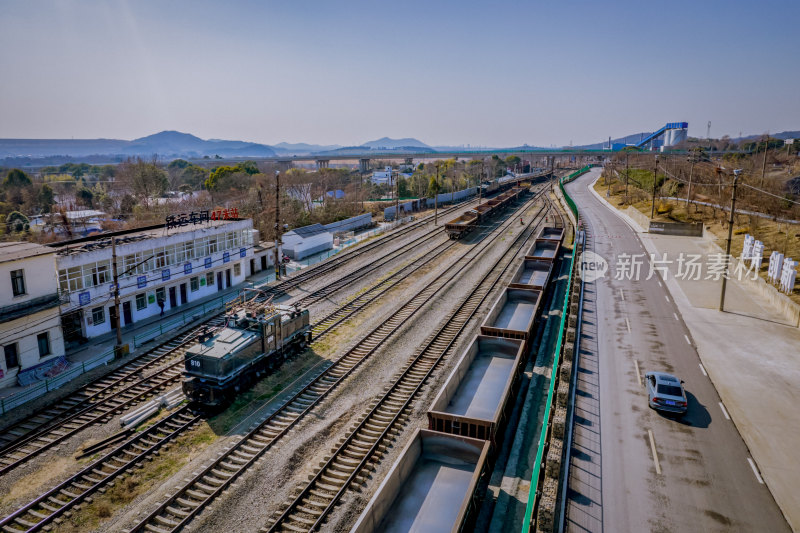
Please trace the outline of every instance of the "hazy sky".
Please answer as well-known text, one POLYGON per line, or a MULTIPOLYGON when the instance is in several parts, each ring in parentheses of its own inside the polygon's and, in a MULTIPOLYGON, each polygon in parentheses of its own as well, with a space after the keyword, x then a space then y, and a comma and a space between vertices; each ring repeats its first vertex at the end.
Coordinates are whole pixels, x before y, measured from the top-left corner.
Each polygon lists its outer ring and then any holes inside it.
POLYGON ((282 141, 353 145, 384 136, 417 138, 429 144, 514 145, 525 143, 542 146, 587 143, 659 127, 668 121, 689 121, 691 135, 704 137, 710 119, 712 136, 800 129, 800 67, 797 42, 800 2, 752 0, 664 0, 660 2, 492 1, 251 1, 0 0, 0 138, 136 138, 170 128, 203 137, 274 143, 282 141))

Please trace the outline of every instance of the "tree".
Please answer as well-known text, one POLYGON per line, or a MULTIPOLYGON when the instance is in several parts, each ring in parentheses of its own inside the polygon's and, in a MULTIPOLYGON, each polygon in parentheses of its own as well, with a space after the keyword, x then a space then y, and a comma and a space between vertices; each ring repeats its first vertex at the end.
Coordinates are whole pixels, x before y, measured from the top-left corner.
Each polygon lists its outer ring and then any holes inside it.
POLYGON ((407 198, 411 196, 411 192, 408 185, 408 180, 402 177, 398 177, 397 185, 398 191, 398 196, 401 198, 407 198))
POLYGON ((260 173, 254 161, 246 161, 233 166, 221 166, 214 169, 204 183, 206 189, 210 191, 223 191, 232 188, 241 190, 247 186, 248 181, 246 176, 250 176, 260 173))
POLYGON ((32 183, 26 173, 19 169, 14 169, 10 170, 3 181, 4 188, 21 188, 30 186, 32 183))
POLYGON ((8 232, 18 233, 20 232, 29 230, 29 219, 23 214, 18 211, 13 211, 7 216, 5 221, 8 232))
POLYGON ((90 189, 85 187, 81 187, 75 193, 77 201, 82 205, 89 208, 93 208, 94 194, 90 189))
POLYGON ((166 172, 159 167, 155 158, 149 162, 137 157, 131 158, 120 164, 117 170, 117 181, 122 185, 129 189, 132 193, 141 199, 145 205, 149 205, 150 199, 159 197, 166 191, 168 184, 168 180, 166 172))
POLYGON ((428 187, 428 196, 433 197, 438 194, 440 189, 440 185, 435 176, 431 175, 428 187))
POLYGON ((36 200, 43 213, 50 213, 54 204, 54 192, 52 188, 47 184, 43 184, 39 190, 37 195, 36 200))

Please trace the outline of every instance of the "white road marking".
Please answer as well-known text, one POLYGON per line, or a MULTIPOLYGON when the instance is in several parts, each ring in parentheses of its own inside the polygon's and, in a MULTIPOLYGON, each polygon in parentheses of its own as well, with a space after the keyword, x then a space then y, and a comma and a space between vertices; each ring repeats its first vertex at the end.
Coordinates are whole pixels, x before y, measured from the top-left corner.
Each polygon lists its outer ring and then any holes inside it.
MULTIPOLYGON (((648 429, 648 434, 649 438, 654 462, 657 474, 660 475, 661 473, 661 469, 656 449, 654 438, 652 431, 648 429)), ((752 461, 751 464, 752 466, 752 461)))
POLYGON ((760 484, 764 484, 764 482, 761 476, 758 471, 754 462, 751 458, 748 457, 747 459, 757 479, 760 484))
POLYGON ((621 287, 619 290, 621 298, 624 301, 625 300, 624 295, 623 289, 621 287))
POLYGON ((673 315, 676 321, 679 321, 679 319, 676 313, 673 313, 673 315))
POLYGON ((638 362, 637 360, 634 360, 635 369, 637 377, 637 382, 641 387, 642 383, 641 376, 639 367, 638 362))
POLYGON ((689 338, 688 339, 688 335, 685 334, 684 336, 687 343, 687 344, 691 345, 692 344, 689 338))
POLYGON ((665 298, 667 302, 671 302, 670 301, 669 297, 665 295, 665 298))
POLYGON ((708 375, 703 365, 701 364, 699 364, 699 366, 703 375, 706 377, 708 376, 708 375))
POLYGON ((658 285, 661 287, 663 286, 661 281, 658 281, 658 285))
POLYGON ((625 320, 627 329, 630 334, 631 332, 631 327, 629 321, 629 320, 626 316, 625 320))
POLYGON ((727 411, 722 402, 719 402, 719 405, 726 419, 729 420, 731 419, 727 411))

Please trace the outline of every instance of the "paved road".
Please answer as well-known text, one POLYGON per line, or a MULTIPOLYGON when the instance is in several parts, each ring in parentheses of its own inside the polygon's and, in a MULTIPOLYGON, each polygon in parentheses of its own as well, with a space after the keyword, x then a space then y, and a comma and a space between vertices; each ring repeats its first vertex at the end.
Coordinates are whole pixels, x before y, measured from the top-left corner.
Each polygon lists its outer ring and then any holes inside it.
POLYGON ((566 521, 567 531, 613 532, 674 531, 791 531, 775 501, 750 464, 748 450, 732 422, 724 415, 718 394, 702 368, 691 336, 658 274, 645 281, 650 269, 645 259, 640 280, 614 280, 618 253, 639 254, 645 251, 635 233, 586 189, 597 176, 597 169, 566 186, 581 211, 587 233, 587 248, 605 257, 611 267, 605 278, 586 285, 585 322, 581 340, 579 373, 566 521), (685 380, 690 412, 682 419, 668 418, 648 408, 643 379, 648 370, 670 371, 685 380))

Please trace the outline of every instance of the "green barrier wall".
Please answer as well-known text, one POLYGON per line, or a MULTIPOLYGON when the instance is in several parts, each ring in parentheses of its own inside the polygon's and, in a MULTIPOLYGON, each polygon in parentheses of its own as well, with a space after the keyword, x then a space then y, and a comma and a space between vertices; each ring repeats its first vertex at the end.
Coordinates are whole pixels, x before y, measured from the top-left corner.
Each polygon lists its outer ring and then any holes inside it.
MULTIPOLYGON (((533 509, 535 507, 545 443, 547 436, 556 380, 556 374, 560 360, 561 349, 563 344, 567 314, 567 310, 573 275, 575 260, 575 248, 573 244, 573 252, 570 260, 569 273, 564 299, 560 324, 550 377, 550 382, 548 390, 542 427, 540 434, 535 461, 530 484, 529 495, 522 529, 522 533, 529 533, 531 526, 533 509)), ((581 175, 589 171, 592 165, 583 168, 559 180, 559 187, 570 209, 578 222, 579 217, 577 208, 573 200, 566 192, 563 186, 581 175)))

